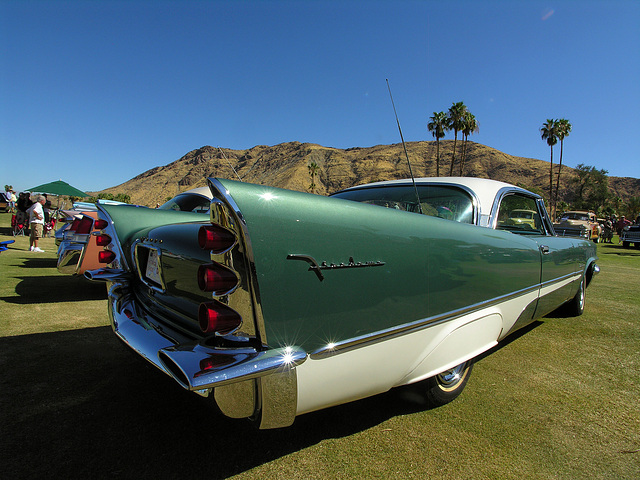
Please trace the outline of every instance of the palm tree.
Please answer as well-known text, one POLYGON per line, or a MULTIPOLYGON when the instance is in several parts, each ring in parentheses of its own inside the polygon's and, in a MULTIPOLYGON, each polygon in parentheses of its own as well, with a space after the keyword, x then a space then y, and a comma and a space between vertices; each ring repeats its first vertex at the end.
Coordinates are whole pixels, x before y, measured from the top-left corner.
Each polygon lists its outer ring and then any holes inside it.
POLYGON ((563 141, 566 136, 568 136, 571 131, 572 126, 570 122, 566 119, 559 119, 556 121, 557 129, 557 136, 560 141, 561 147, 557 177, 554 204, 555 205, 557 204, 559 192, 560 178, 562 168, 563 152, 563 141))
POLYGON ((467 110, 463 117, 463 125, 462 132, 464 139, 462 150, 461 160, 460 165, 460 176, 463 176, 464 169, 467 149, 468 136, 479 131, 479 127, 475 117, 472 113, 467 110))
POLYGON ((449 176, 453 176, 457 138, 458 131, 462 130, 463 124, 463 116, 467 109, 463 102, 454 102, 448 111, 449 120, 448 125, 449 129, 454 129, 454 144, 449 176))
POLYGON ((437 150, 436 169, 436 176, 439 177, 440 175, 440 161, 439 142, 440 138, 444 138, 445 133, 448 129, 448 123, 447 114, 442 111, 440 112, 434 112, 432 117, 428 118, 431 120, 427 125, 428 131, 432 132, 433 137, 436 139, 437 150))
POLYGON ((550 168, 550 180, 549 203, 550 211, 551 209, 552 218, 555 218, 555 213, 553 203, 553 147, 557 142, 558 138, 557 133, 557 125, 555 119, 548 119, 543 125, 540 130, 542 140, 545 140, 550 147, 551 151, 550 168))
POLYGON ((315 175, 316 175, 319 168, 315 161, 312 161, 308 166, 308 170, 311 177, 311 183, 309 187, 309 191, 312 193, 315 193, 316 184, 315 183, 315 175))

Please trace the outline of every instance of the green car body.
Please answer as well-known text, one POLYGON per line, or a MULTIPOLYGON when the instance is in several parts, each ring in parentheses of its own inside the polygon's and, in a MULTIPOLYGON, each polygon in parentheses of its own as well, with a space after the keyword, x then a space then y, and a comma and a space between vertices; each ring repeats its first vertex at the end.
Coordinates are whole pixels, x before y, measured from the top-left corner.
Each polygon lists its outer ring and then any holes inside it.
POLYGON ((214 398, 225 415, 258 419, 262 429, 291 425, 296 415, 380 393, 398 385, 425 383, 433 404, 444 404, 458 395, 466 383, 472 359, 518 329, 565 304, 579 315, 584 307, 584 290, 597 269, 594 245, 577 238, 556 238, 540 197, 508 184, 476 179, 419 179, 414 187, 410 181, 386 182, 351 189, 326 197, 227 180, 209 179, 213 198, 209 217, 195 213, 158 211, 130 206, 100 206, 100 218, 107 220, 105 268, 88 272, 88 278, 108 281, 109 310, 115 333, 148 360, 190 390, 214 398), (536 209, 540 214, 536 225, 512 225, 501 220, 517 208, 536 209))

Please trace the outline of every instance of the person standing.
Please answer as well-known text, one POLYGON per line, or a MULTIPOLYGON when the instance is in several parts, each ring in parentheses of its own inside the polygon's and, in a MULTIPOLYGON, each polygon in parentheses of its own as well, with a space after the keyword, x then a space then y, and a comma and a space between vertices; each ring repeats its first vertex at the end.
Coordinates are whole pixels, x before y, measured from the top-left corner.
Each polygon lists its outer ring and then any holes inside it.
POLYGON ((11 200, 9 204, 10 208, 10 213, 16 213, 16 202, 17 200, 15 192, 12 188, 10 192, 11 198, 11 200))
POLYGON ((45 217, 43 207, 46 201, 44 196, 40 195, 35 203, 28 209, 30 228, 30 251, 41 253, 45 251, 38 247, 38 241, 43 235, 45 217))

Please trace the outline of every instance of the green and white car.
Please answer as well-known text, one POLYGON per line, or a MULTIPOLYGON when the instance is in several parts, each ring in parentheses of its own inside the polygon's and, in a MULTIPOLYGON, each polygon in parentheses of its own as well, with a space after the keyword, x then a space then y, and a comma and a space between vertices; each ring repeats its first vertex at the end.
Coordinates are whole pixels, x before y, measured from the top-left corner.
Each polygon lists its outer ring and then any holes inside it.
POLYGON ((458 396, 467 382, 475 358, 532 321, 562 307, 569 316, 583 313, 586 288, 597 271, 595 245, 583 239, 557 237, 540 196, 504 182, 469 178, 429 178, 382 182, 350 188, 328 197, 214 178, 208 179, 212 197, 209 217, 197 213, 100 204, 102 268, 86 272, 88 279, 107 281, 109 312, 115 334, 142 356, 187 389, 209 398, 229 417, 254 419, 262 429, 290 426, 297 415, 372 396, 403 385, 416 384, 430 405, 443 405, 458 396), (538 220, 532 224, 503 221, 515 210, 535 211, 538 220))

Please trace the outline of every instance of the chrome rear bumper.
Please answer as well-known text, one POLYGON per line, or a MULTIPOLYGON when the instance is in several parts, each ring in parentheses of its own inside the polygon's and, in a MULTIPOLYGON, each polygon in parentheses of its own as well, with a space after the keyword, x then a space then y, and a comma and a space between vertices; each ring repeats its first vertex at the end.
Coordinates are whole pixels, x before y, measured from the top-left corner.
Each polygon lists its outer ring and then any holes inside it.
MULTIPOLYGON (((260 417, 260 428, 277 428, 291 425, 295 417, 297 404, 297 394, 296 367, 306 360, 307 353, 296 347, 259 350, 251 347, 227 348, 207 345, 206 339, 200 342, 188 338, 147 314, 136 302, 128 287, 128 282, 109 282, 108 310, 114 333, 140 355, 179 383, 184 388, 206 396, 215 388, 215 399, 223 413, 234 418, 247 417, 260 417)), ((93 272, 93 280, 97 279, 99 270, 93 272)))
POLYGON ((71 275, 77 273, 78 266, 80 265, 83 254, 83 250, 84 244, 76 243, 71 243, 67 241, 62 241, 59 246, 58 251, 58 257, 57 268, 60 273, 71 275))

